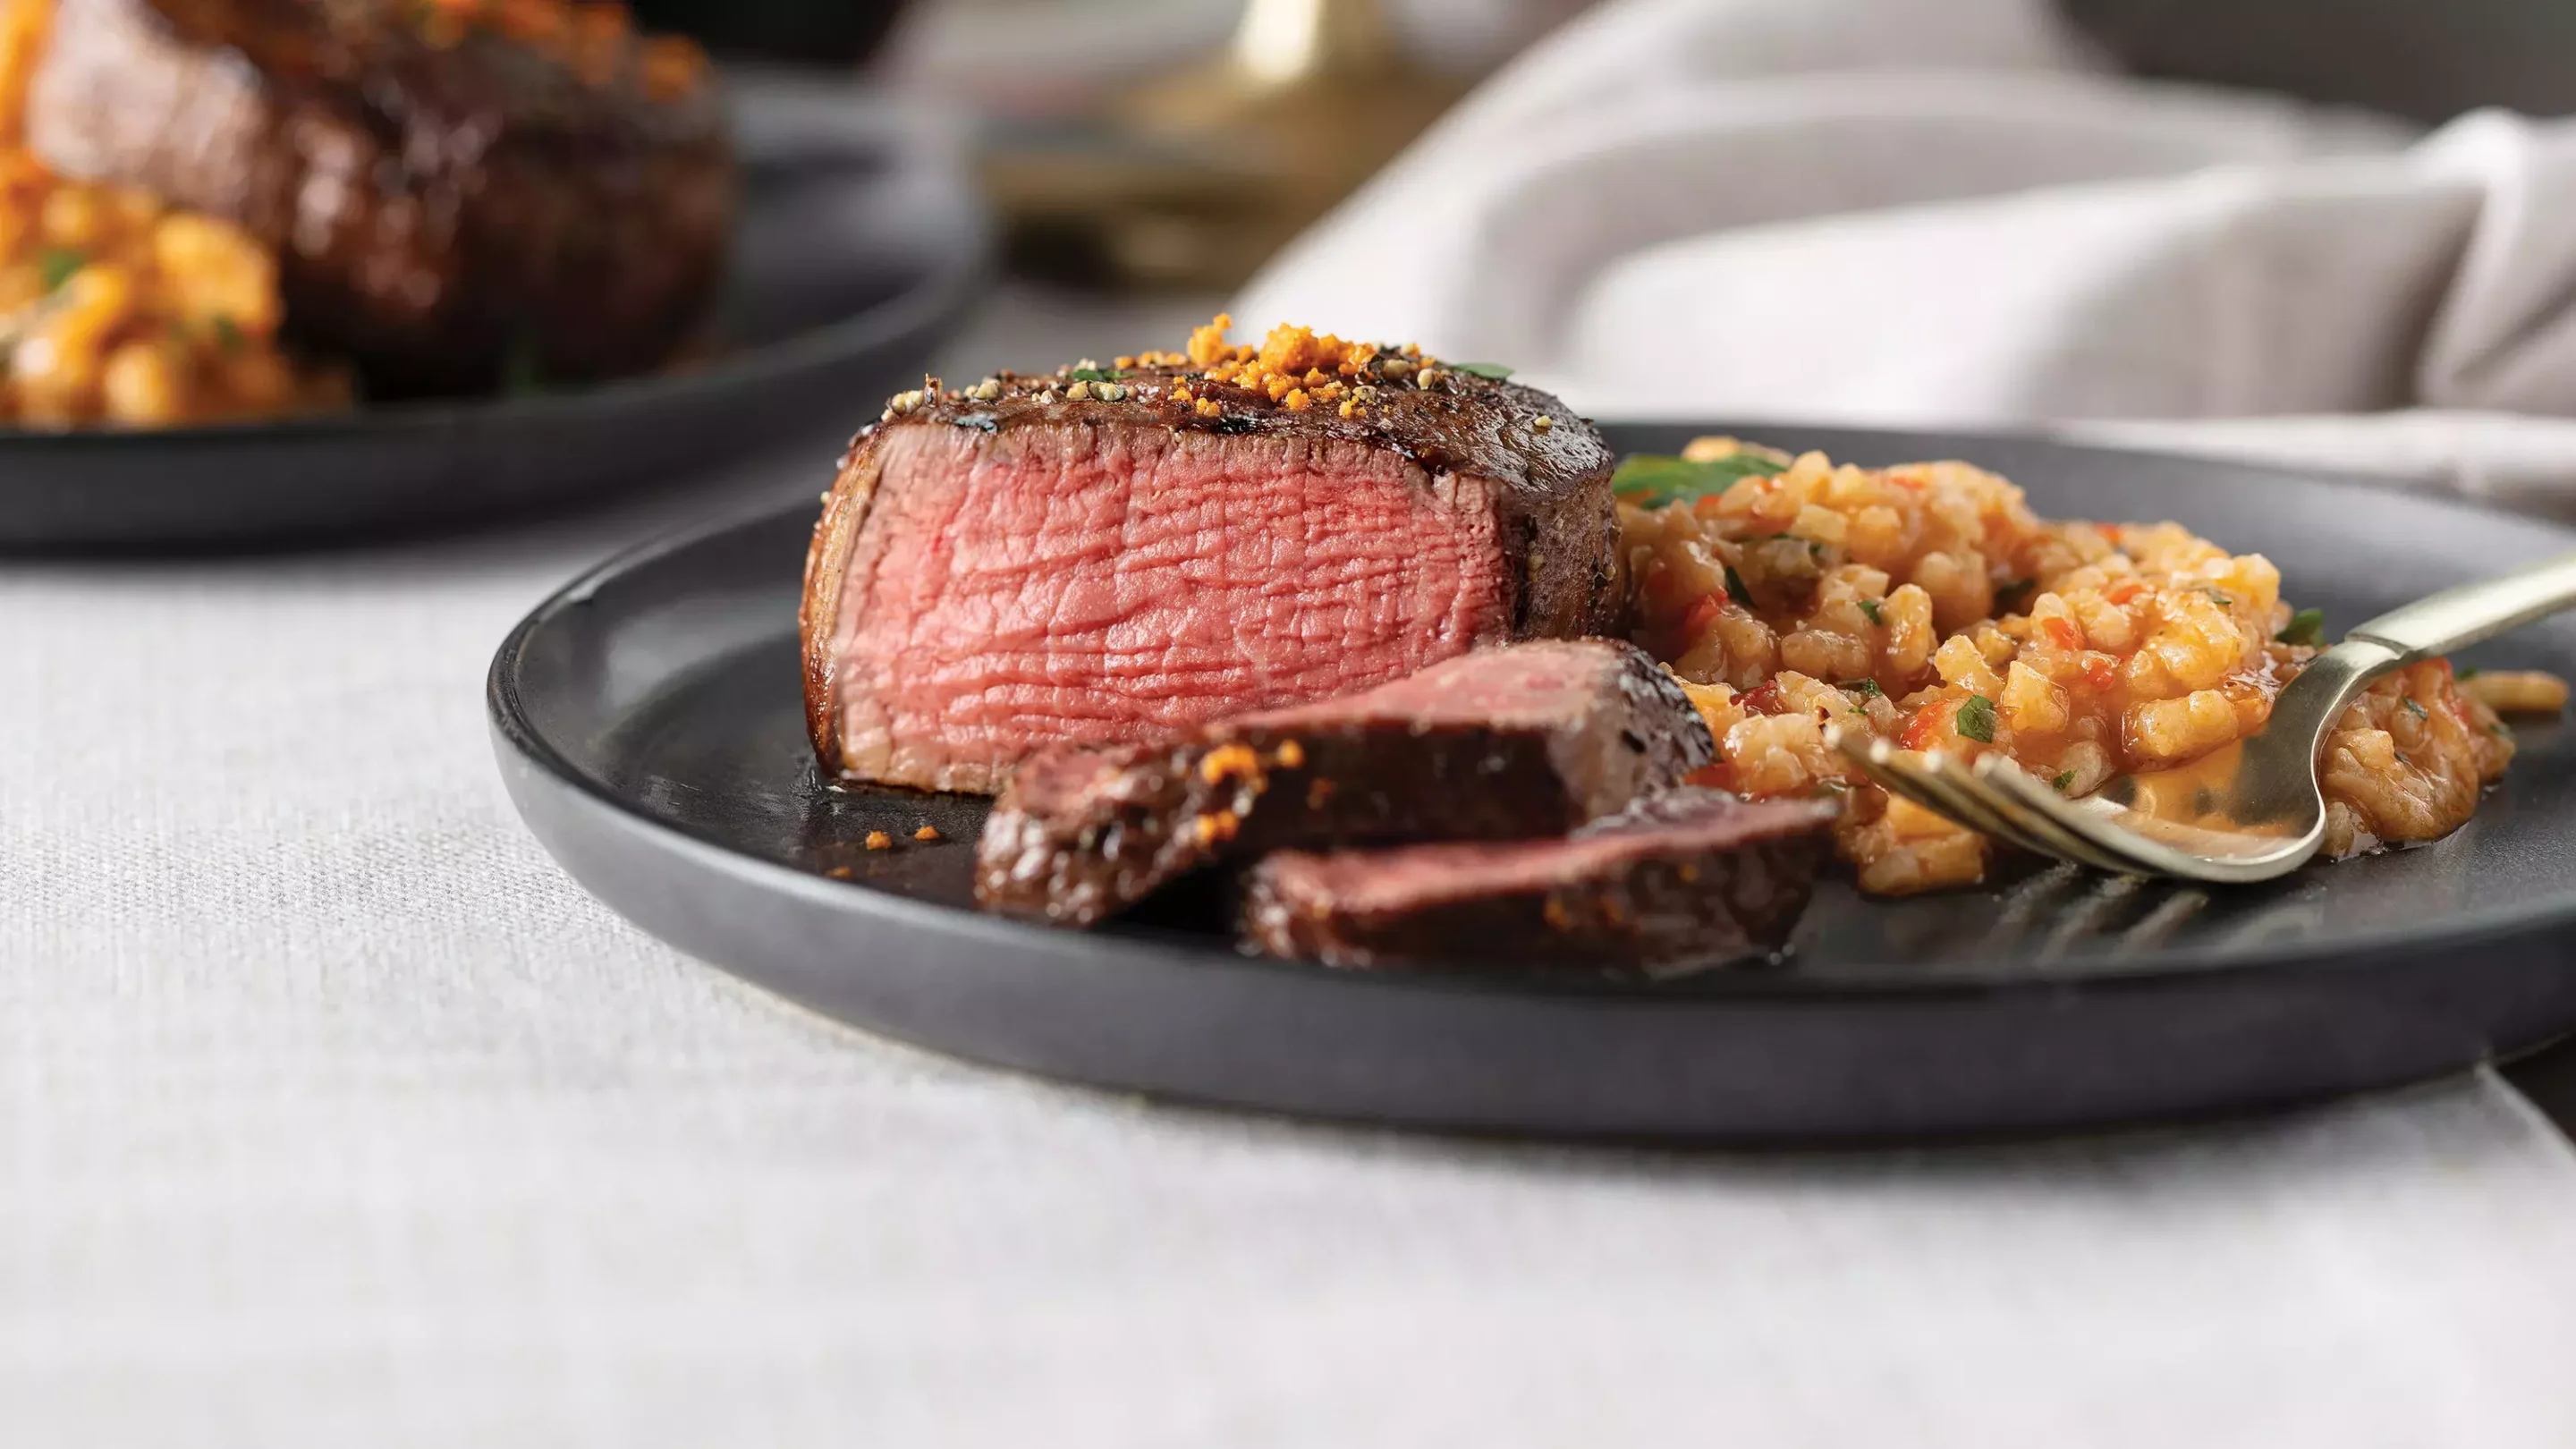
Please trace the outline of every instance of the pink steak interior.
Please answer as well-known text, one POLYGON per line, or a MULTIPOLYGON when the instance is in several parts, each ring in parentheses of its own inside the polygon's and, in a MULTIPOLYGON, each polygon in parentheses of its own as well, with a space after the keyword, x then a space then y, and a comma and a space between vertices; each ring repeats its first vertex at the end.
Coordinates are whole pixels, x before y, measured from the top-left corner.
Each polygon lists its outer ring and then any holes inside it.
POLYGON ((851 555, 834 637, 846 759, 871 778, 940 789, 992 789, 1018 758, 1047 742, 1142 739, 1232 713, 1351 693, 1504 636, 1509 596, 1489 485, 1475 478, 1431 477, 1398 454, 1335 440, 1178 433, 1154 427, 1060 425, 1019 427, 998 435, 944 425, 894 428, 883 440, 877 491, 851 555))

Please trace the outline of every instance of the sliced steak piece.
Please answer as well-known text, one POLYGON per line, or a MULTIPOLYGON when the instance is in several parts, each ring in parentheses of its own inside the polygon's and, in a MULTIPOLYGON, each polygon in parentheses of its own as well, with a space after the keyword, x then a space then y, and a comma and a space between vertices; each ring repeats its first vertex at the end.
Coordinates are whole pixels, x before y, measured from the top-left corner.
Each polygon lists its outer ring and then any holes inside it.
POLYGON ((1778 948, 1807 904, 1839 807, 1823 801, 1747 802, 1731 795, 1693 788, 1668 792, 1557 839, 1484 844, 1454 843, 1329 853, 1286 851, 1265 858, 1249 873, 1241 919, 1245 942, 1266 954, 1356 967, 1417 965, 1471 968, 1482 965, 1623 967, 1651 971, 1778 948))
POLYGON ((809 727, 826 775, 941 790, 993 793, 1022 758, 1046 744, 1154 740, 1219 717, 1349 694, 1483 645, 1607 632, 1613 621, 1611 455, 1595 432, 1546 395, 1479 375, 1417 371, 1402 353, 1361 347, 1337 365, 1308 345, 1309 377, 1347 365, 1314 395, 1214 381, 1236 361, 1195 367, 1175 353, 1123 370, 1104 401, 1092 382, 1068 373, 911 396, 858 438, 845 459, 809 552, 803 620, 809 727))
POLYGON ((714 293, 731 218, 734 167, 715 97, 705 83, 673 89, 632 37, 589 31, 560 60, 478 23, 442 36, 456 15, 402 0, 55 0, 50 39, 28 86, 26 144, 50 167, 72 177, 136 187, 173 205, 229 219, 277 250, 290 332, 314 346, 355 360, 373 397, 489 390, 514 366, 551 381, 577 381, 654 369, 697 327, 714 293))
POLYGON ((1465 655, 1364 694, 1219 722, 1159 744, 1048 748, 1024 764, 989 816, 979 847, 977 897, 987 909, 1079 926, 1093 924, 1211 861, 1289 847, 1432 839, 1497 840, 1554 835, 1627 806, 1641 794, 1672 787, 1715 756, 1708 728, 1670 677, 1633 646, 1605 641, 1535 643, 1465 655))

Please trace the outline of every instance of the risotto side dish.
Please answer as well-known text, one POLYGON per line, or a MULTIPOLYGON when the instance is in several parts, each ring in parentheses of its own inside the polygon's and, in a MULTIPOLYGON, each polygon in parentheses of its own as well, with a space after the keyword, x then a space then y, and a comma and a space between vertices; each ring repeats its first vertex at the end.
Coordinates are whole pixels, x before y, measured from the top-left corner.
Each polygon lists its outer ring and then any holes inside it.
MULTIPOLYGON (((1827 724, 1859 727, 1908 749, 2004 755, 2069 797, 2085 795, 2118 773, 2180 766, 2262 728, 2278 690, 2326 643, 2321 616, 2283 602, 2277 569, 2259 554, 2234 555, 2176 525, 2041 520, 2006 479, 1956 461, 1867 469, 1704 437, 1678 459, 1633 459, 1620 473, 1622 553, 1638 639, 1680 678, 1717 738, 1722 759, 1699 778, 1754 797, 1830 792, 1849 796, 1837 843, 1868 891, 1896 894, 1976 882, 1987 868, 1988 840, 1863 781, 1824 741, 1827 724)), ((2439 659, 2378 680, 2332 729, 2322 759, 2330 856, 2438 838, 2463 823, 2514 752, 2493 707, 2558 708, 2565 686, 2544 675, 2460 679, 2439 659)))

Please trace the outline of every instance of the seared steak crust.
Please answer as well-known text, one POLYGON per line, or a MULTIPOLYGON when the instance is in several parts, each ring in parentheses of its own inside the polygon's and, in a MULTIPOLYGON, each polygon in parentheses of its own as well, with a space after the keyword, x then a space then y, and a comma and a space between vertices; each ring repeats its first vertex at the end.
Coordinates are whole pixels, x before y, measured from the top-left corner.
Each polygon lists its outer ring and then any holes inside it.
POLYGON ((631 54, 596 85, 534 50, 482 29, 433 45, 406 0, 57 0, 50 44, 30 86, 28 144, 54 169, 77 178, 127 185, 235 222, 278 250, 290 328, 310 345, 354 359, 374 396, 480 391, 494 386, 509 366, 552 380, 575 381, 649 370, 664 361, 701 320, 717 282, 732 207, 732 161, 714 97, 704 85, 673 101, 647 97, 631 54))
POLYGON ((1268 856, 1249 872, 1240 924, 1245 943, 1266 954, 1350 967, 1492 965, 1663 971, 1778 948, 1809 901, 1837 808, 1823 801, 1748 802, 1717 792, 1686 788, 1656 796, 1558 839, 1490 844, 1440 844, 1322 854, 1291 850, 1268 856))
POLYGON ((809 552, 802 623, 809 726, 826 775, 937 789, 996 791, 1021 757, 1049 743, 1151 740, 1223 716, 1351 692, 1482 645, 1606 632, 1614 623, 1612 456, 1595 431, 1545 394, 1497 379, 1453 372, 1430 386, 1384 386, 1363 406, 1290 408, 1228 390, 1170 361, 1121 369, 1106 401, 1059 375, 996 378, 972 390, 937 390, 861 432, 844 459, 809 552))
POLYGON ((1625 807, 1641 794, 1670 788, 1715 756, 1708 729, 1672 680, 1632 645, 1585 641, 1535 643, 1456 658, 1388 686, 1346 698, 1218 722, 1177 739, 1142 745, 1050 748, 1025 761, 989 816, 978 853, 977 898, 986 909, 1064 924, 1090 925, 1135 903, 1162 885, 1211 862, 1279 849, 1412 840, 1505 840, 1556 834, 1625 807))

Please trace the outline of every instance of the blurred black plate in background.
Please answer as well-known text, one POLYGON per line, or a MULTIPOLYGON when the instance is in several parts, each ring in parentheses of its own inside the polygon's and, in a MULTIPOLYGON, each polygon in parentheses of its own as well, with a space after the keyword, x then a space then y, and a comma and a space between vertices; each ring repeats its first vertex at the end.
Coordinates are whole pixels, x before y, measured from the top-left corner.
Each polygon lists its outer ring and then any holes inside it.
POLYGON ((761 79, 732 87, 744 190, 717 322, 718 354, 693 368, 570 391, 476 401, 396 404, 325 417, 157 431, 0 432, 0 548, 24 552, 201 550, 315 544, 489 521, 571 504, 741 455, 836 418, 853 429, 916 371, 979 293, 990 251, 988 220, 963 168, 920 116, 851 84, 761 79))
POLYGON ((879 49, 905 8, 901 0, 629 0, 639 27, 647 31, 684 33, 724 60, 741 57, 819 66, 855 67, 879 49))
MULTIPOLYGON (((966 1057, 1110 1086, 1244 1107, 1445 1128, 1566 1134, 1796 1140, 2046 1130, 2275 1106, 2452 1071, 2576 1028, 2576 732, 2555 721, 2521 729, 2522 755, 2468 827, 2437 846, 2312 868, 2264 886, 2213 889, 2115 879, 2022 861, 1991 888, 1884 902, 1829 881, 1802 924, 1787 964, 1648 985, 1345 971, 1241 958, 1219 937, 1137 927, 1083 935, 983 917, 965 906, 980 799, 821 786, 804 735, 795 631, 800 569, 813 510, 802 508, 628 555, 579 580, 521 624, 495 658, 489 696, 501 769, 529 826, 575 878, 619 912, 677 946, 838 1019, 966 1057), (893 834, 895 850, 861 848, 869 829, 893 834), (946 838, 926 847, 908 839, 925 822, 946 838)), ((1740 424, 1605 429, 1622 450, 1673 451, 1693 431, 1727 432, 1873 464, 1956 456, 2004 471, 2050 516, 2178 520, 2229 547, 2270 554, 2291 598, 2342 622, 2576 543, 2567 529, 2454 502, 2255 467, 1987 438, 1740 424)), ((2576 618, 2559 618, 2468 656, 2576 674, 2576 618)))

